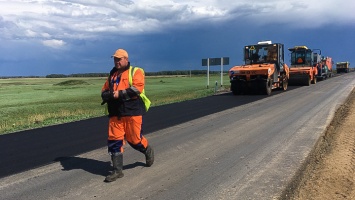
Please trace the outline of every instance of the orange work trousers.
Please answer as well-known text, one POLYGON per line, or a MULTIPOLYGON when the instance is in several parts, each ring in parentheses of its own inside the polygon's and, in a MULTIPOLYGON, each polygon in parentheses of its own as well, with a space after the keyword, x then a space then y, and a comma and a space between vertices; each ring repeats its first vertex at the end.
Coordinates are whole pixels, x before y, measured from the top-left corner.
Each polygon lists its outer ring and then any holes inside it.
POLYGON ((142 131, 142 124, 143 116, 124 116, 119 118, 117 117, 110 117, 109 121, 108 134, 108 149, 109 153, 124 152, 123 147, 125 143, 125 140, 135 149, 141 152, 144 152, 148 145, 148 140, 143 136, 142 131))

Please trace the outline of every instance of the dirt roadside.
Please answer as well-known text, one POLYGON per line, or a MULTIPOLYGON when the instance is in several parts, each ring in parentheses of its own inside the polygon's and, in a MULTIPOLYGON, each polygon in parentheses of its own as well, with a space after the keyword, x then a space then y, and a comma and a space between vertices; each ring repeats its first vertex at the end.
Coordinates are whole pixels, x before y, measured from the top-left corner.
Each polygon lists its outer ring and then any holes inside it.
POLYGON ((299 200, 317 200, 350 199, 355 199, 355 90, 354 88, 346 101, 336 112, 333 120, 332 121, 323 137, 319 140, 315 148, 310 155, 307 161, 307 163, 299 173, 299 174, 290 185, 288 191, 285 192, 282 199, 299 200))

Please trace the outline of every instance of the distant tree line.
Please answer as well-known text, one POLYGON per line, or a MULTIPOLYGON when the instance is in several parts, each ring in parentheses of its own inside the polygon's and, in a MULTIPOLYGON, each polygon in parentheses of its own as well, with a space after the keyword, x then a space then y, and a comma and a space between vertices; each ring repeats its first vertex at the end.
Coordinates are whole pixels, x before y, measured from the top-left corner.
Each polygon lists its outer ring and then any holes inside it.
MULTIPOLYGON (((176 70, 174 71, 169 71, 149 72, 145 72, 146 77, 147 76, 164 76, 183 75, 187 75, 185 76, 194 75, 205 75, 207 74, 207 70, 176 70)), ((71 74, 67 75, 63 74, 50 74, 45 76, 45 78, 59 78, 78 77, 108 77, 109 73, 79 73, 77 74, 71 74)), ((43 76, 6 76, 8 77, 3 76, 5 77, 0 77, 0 79, 15 78, 43 78, 43 76)), ((210 71, 211 76, 213 74, 220 74, 220 71, 210 71)), ((222 72, 225 73, 229 73, 226 71, 222 72)))
MULTIPOLYGON (((174 71, 168 71, 150 72, 145 72, 145 75, 148 76, 161 76, 168 75, 166 76, 177 75, 203 75, 207 74, 207 71, 205 70, 178 70, 174 71)), ((220 74, 220 71, 211 71, 208 73, 213 74, 220 74)), ((224 73, 226 73, 225 71, 224 73)))
MULTIPOLYGON (((164 76, 183 75, 187 75, 185 76, 192 75, 204 75, 208 72, 205 70, 177 70, 173 71, 169 71, 149 72, 145 72, 145 75, 148 76, 164 76)), ((108 77, 109 73, 83 73, 81 74, 72 74, 68 75, 60 74, 51 74, 46 76, 46 78, 58 78, 77 77, 108 77)), ((220 71, 210 71, 210 74, 220 74, 220 71)), ((223 73, 227 73, 226 71, 223 73)))
POLYGON ((43 76, 0 76, 0 79, 4 79, 15 78, 43 78, 43 76))
POLYGON ((72 74, 68 75, 62 74, 50 74, 44 77, 49 78, 60 78, 77 77, 108 77, 109 73, 82 73, 78 74, 72 74))

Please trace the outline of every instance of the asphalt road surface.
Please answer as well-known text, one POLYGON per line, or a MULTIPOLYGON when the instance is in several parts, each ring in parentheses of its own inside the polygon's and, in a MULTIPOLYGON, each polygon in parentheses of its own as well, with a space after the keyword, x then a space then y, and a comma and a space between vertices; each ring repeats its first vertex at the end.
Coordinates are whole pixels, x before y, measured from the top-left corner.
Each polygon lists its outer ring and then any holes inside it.
POLYGON ((280 196, 330 122, 338 106, 342 104, 355 85, 355 73, 350 73, 319 82, 312 86, 290 87, 287 92, 273 91, 271 96, 256 95, 234 96, 230 93, 189 101, 152 108, 145 117, 144 126, 146 136, 155 149, 156 162, 151 168, 144 167, 144 156, 126 145, 124 156, 124 177, 112 183, 102 182, 111 168, 106 146, 107 117, 103 117, 66 124, 9 134, 0 136, 0 199, 163 199, 274 199, 280 196))

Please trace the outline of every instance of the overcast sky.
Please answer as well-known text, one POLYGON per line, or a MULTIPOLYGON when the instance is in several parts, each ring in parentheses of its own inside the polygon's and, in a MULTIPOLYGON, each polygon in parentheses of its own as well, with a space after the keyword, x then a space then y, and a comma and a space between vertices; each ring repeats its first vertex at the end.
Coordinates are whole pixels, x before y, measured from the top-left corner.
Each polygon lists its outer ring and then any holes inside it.
MULTIPOLYGON (((230 57, 230 62, 229 66, 224 66, 226 70, 233 66, 242 64, 242 50, 245 45, 254 44, 262 40, 271 40, 285 45, 287 58, 285 63, 290 64, 288 48, 298 45, 305 45, 312 49, 321 49, 323 56, 331 56, 335 62, 350 61, 355 68, 355 2, 351 0, 206 0, 131 0, 74 0, 70 1, 52 0, 0 0, 0 76, 44 76, 50 74, 62 74, 107 72, 113 67, 112 55, 116 49, 123 48, 128 51, 131 64, 142 67, 147 71, 202 69, 201 60, 205 58, 230 57)), ((219 70, 219 65, 211 69, 219 70)))

